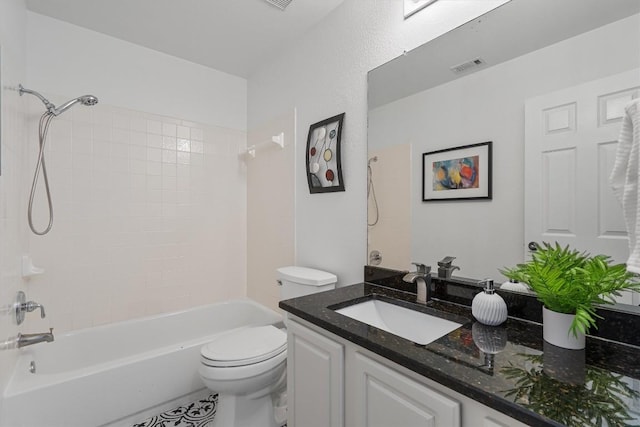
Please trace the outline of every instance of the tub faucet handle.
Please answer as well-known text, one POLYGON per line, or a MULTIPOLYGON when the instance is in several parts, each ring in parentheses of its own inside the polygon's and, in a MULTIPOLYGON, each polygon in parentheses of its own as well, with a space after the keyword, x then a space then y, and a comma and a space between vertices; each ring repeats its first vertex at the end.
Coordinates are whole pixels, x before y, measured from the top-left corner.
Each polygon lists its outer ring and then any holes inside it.
POLYGON ((45 318, 46 317, 45 310, 43 305, 35 302, 34 301, 30 301, 25 303, 24 303, 22 307, 22 310, 27 312, 31 312, 39 308, 40 310, 41 318, 45 318))

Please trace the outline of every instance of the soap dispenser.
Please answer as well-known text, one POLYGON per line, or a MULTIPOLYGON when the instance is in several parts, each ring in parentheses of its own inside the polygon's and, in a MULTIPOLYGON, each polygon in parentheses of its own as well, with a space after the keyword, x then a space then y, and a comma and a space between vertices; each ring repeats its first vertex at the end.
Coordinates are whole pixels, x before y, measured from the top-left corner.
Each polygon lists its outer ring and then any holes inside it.
POLYGON ((501 290, 506 290, 518 292, 523 293, 527 293, 529 292, 529 288, 526 284, 515 279, 509 279, 509 280, 503 283, 500 287, 501 290))
POLYGON ((486 285, 485 289, 474 297, 472 304, 472 314, 480 323, 491 326, 496 326, 501 324, 508 318, 508 311, 506 303, 501 296, 495 293, 493 280, 490 279, 486 279, 478 283, 486 285))

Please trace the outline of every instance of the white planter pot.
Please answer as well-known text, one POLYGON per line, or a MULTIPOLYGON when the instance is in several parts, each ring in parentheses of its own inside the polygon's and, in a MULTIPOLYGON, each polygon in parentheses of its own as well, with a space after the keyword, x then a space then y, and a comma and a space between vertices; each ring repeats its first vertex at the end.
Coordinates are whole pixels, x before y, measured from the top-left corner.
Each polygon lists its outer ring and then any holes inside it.
POLYGON ((575 315, 556 312, 543 307, 543 336, 545 341, 556 346, 568 349, 580 350, 585 348, 585 334, 578 332, 577 338, 570 330, 575 315))

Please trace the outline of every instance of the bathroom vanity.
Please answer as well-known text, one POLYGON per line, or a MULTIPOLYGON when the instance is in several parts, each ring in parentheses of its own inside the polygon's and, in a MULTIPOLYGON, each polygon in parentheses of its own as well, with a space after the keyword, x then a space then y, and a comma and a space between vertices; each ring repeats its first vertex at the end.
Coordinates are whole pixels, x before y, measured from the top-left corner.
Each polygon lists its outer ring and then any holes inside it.
MULTIPOLYGON (((416 294, 369 283, 362 283, 314 295, 282 301, 279 306, 287 312, 288 335, 288 426, 401 426, 422 425, 445 426, 509 426, 614 425, 637 424, 640 417, 640 366, 637 361, 638 347, 589 337, 586 350, 579 352, 562 350, 544 343, 540 323, 510 318, 500 327, 486 327, 475 322, 469 307, 437 298, 425 304, 416 304, 416 294), (382 301, 457 322, 461 325, 424 346, 335 311, 367 300, 382 301)), ((414 328, 430 328, 427 320, 414 328)))

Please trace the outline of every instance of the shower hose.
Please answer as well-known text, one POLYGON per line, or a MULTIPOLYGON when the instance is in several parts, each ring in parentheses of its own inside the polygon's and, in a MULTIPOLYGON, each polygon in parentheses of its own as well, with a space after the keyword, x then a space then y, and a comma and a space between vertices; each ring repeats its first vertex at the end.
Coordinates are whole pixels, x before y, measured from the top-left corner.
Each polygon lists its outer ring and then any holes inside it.
POLYGON ((31 188, 28 207, 28 220, 29 226, 33 233, 37 235, 45 235, 51 230, 53 223, 53 207, 52 202, 44 155, 47 133, 51 120, 56 116, 52 113, 48 111, 41 116, 39 124, 39 151, 37 163, 31 188), (49 221, 47 227, 42 231, 38 231, 33 224, 33 203, 38 179, 40 172, 41 168, 44 182, 48 205, 49 217, 49 221))

